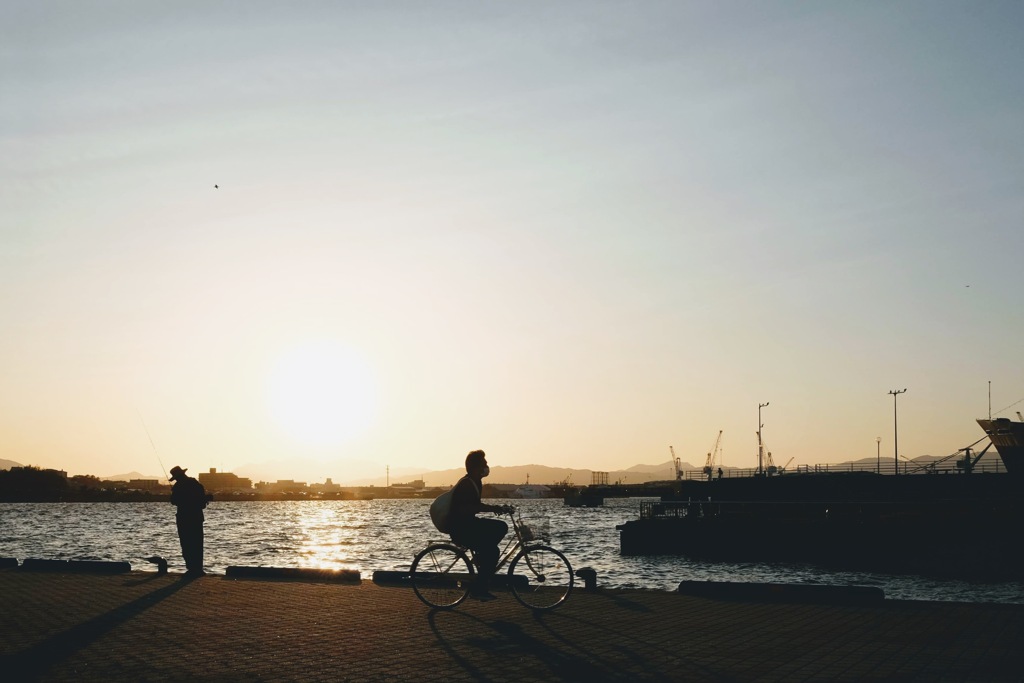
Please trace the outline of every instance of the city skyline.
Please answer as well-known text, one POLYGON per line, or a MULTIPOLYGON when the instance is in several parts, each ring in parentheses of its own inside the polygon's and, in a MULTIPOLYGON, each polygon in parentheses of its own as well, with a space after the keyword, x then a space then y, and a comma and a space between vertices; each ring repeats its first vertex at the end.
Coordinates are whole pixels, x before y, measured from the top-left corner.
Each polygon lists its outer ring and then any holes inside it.
POLYGON ((458 2, 249 4, 244 14, 223 1, 140 7, 17 2, 1 11, 0 204, 0 458, 75 471, 154 471, 155 463, 231 471, 249 463, 308 463, 330 473, 376 468, 457 469, 469 450, 484 448, 492 465, 545 465, 607 471, 678 456, 699 466, 721 429, 724 461, 733 467, 756 467, 759 430, 779 465, 950 454, 984 436, 974 419, 992 412, 1012 417, 1024 398, 1019 254, 1024 252, 1023 6, 1018 3, 663 3, 569 2, 484 6, 458 2))

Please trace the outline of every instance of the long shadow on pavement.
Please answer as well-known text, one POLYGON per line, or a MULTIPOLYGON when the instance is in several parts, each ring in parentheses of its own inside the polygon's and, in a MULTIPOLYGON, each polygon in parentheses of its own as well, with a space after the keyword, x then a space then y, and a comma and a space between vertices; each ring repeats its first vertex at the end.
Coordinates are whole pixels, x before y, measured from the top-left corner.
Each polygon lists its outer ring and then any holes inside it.
POLYGON ((13 676, 11 680, 28 681, 38 679, 49 670, 118 626, 126 622, 185 587, 191 582, 182 580, 142 596, 133 601, 120 606, 104 614, 84 622, 52 636, 20 652, 0 658, 0 671, 13 676))
MULTIPOLYGON (((551 645, 523 631, 520 625, 506 620, 488 621, 464 612, 452 612, 444 610, 431 610, 427 617, 430 626, 441 647, 451 660, 475 680, 486 682, 493 680, 479 667, 473 663, 472 658, 460 653, 445 635, 436 620, 439 612, 472 624, 472 630, 476 635, 465 639, 465 643, 488 657, 507 657, 511 663, 517 661, 528 654, 544 667, 544 672, 534 672, 545 680, 558 681, 581 681, 646 680, 635 673, 616 672, 613 667, 603 664, 598 657, 593 657, 581 647, 562 638, 557 639, 567 646, 565 650, 551 645), (578 657, 570 651, 581 653, 578 657)), ((663 676, 652 673, 649 680, 663 680, 663 676)))
MULTIPOLYGON (((678 671, 666 672, 652 665, 650 661, 639 655, 627 638, 615 643, 610 647, 624 659, 631 662, 634 670, 644 672, 630 676, 629 680, 665 680, 667 676, 678 674, 678 671), (638 679, 639 674, 645 677, 638 679)), ((567 648, 575 650, 588 661, 601 661, 601 655, 579 643, 577 639, 571 639, 552 627, 552 620, 542 613, 534 614, 535 623, 545 631, 553 642, 559 642, 567 648)), ((717 680, 725 683, 734 680, 720 672, 696 663, 680 651, 669 651, 664 648, 659 648, 665 658, 675 657, 686 661, 689 666, 704 679, 717 680)), ((573 615, 563 614, 560 624, 571 629, 577 625, 580 629, 586 624, 573 615)), ((650 611, 645 608, 640 611, 650 611)))
POLYGON ((471 616, 446 610, 431 609, 427 616, 427 620, 442 649, 454 663, 458 665, 477 681, 484 683, 490 683, 491 679, 478 667, 473 664, 468 658, 462 656, 458 652, 441 633, 437 620, 439 614, 449 615, 464 619, 475 621, 482 625, 486 625, 483 621, 471 616))

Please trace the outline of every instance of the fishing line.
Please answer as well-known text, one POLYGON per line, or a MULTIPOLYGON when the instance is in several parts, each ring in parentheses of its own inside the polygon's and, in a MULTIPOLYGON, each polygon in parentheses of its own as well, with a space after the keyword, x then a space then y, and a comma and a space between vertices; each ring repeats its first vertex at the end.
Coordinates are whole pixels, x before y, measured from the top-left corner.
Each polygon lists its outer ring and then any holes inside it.
POLYGON ((163 464, 151 435, 141 414, 142 413, 138 413, 140 421, 148 437, 154 452, 163 472, 165 475, 165 479, 169 479, 166 469, 163 464))

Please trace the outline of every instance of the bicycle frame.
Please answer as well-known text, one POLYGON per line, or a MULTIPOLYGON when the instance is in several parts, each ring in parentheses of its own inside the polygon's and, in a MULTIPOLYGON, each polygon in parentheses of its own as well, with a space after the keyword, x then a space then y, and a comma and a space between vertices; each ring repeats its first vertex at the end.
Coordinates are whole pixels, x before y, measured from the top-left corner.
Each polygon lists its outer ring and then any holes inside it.
MULTIPOLYGON (((499 559, 495 571, 496 575, 510 562, 522 548, 532 545, 540 545, 544 542, 540 539, 535 539, 528 541, 523 540, 521 526, 521 520, 516 519, 515 512, 507 513, 512 522, 513 535, 505 541, 505 547, 499 552, 499 559)), ((457 545, 449 538, 441 538, 437 539, 429 539, 427 544, 440 543, 453 544, 463 549, 471 559, 475 557, 474 551, 470 548, 457 545)))
POLYGON ((512 537, 508 539, 504 549, 500 552, 499 561, 495 570, 495 574, 499 573, 516 555, 523 547, 532 544, 539 544, 539 541, 524 541, 522 535, 521 524, 521 520, 516 518, 515 512, 508 513, 512 522, 512 526, 514 533, 512 537))
MULTIPOLYGON (((572 590, 574 576, 570 562, 560 551, 547 545, 546 538, 535 537, 535 527, 527 527, 514 508, 502 511, 511 518, 513 532, 499 552, 495 570, 496 575, 508 567, 509 588, 519 602, 530 609, 539 610, 552 609, 563 603, 572 590)), ((434 608, 449 609, 461 603, 468 595, 475 571, 476 558, 473 549, 447 540, 431 541, 417 554, 411 566, 413 588, 421 601, 434 608)))

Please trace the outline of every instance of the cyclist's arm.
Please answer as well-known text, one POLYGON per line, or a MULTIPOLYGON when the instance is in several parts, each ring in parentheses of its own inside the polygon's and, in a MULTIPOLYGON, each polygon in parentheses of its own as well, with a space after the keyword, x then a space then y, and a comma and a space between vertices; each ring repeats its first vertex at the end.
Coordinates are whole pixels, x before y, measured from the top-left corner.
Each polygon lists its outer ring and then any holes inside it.
POLYGON ((468 517, 483 512, 501 513, 505 511, 505 506, 496 506, 483 503, 477 490, 472 482, 466 479, 462 479, 457 484, 453 493, 452 509, 458 517, 468 517))

